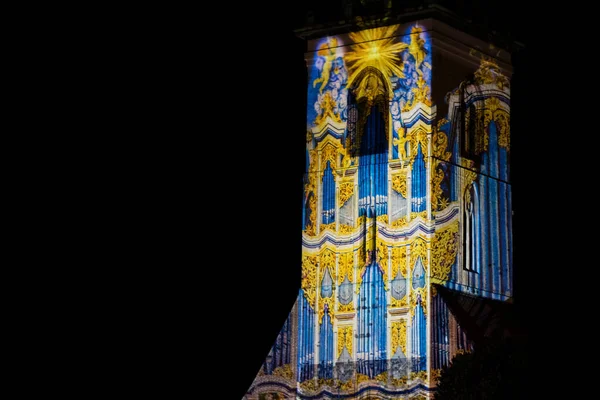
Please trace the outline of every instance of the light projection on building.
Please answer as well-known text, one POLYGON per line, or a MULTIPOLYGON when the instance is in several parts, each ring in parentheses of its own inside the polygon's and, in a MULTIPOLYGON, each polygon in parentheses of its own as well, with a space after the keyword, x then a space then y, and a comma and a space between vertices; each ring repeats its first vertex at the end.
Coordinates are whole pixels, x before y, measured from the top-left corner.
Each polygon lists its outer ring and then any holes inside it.
POLYGON ((473 48, 460 49, 471 62, 464 64, 442 51, 437 58, 430 21, 418 21, 411 24, 375 28, 312 41, 306 56, 309 74, 307 97, 306 173, 304 181, 301 286, 295 306, 246 397, 255 400, 267 394, 284 398, 314 399, 339 396, 346 398, 408 398, 431 397, 440 371, 456 353, 472 349, 473 342, 440 294, 441 287, 460 293, 504 301, 512 296, 511 198, 509 178, 510 114, 509 65, 473 48), (447 84, 447 68, 460 69, 460 78, 447 84), (435 61, 444 67, 437 72, 435 61))

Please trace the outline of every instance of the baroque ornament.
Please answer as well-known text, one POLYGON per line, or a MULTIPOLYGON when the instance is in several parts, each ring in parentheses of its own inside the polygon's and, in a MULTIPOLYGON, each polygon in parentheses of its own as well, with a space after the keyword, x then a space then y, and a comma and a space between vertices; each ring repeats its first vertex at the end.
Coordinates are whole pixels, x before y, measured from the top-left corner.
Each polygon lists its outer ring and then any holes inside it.
POLYGON ((406 355, 407 353, 406 345, 407 341, 406 328, 406 320, 403 319, 398 321, 393 321, 391 325, 391 353, 394 354, 399 346, 404 354, 406 355))
MULTIPOLYGON (((338 264, 338 286, 339 288, 343 281, 347 278, 351 285, 354 283, 354 256, 352 252, 346 252, 340 254, 338 264)), ((354 301, 350 301, 348 304, 343 304, 340 302, 338 302, 338 312, 347 312, 354 311, 354 301)), ((339 289, 342 291, 342 288, 339 289)))
POLYGON ((407 169, 403 169, 398 172, 392 175, 392 189, 403 196, 405 198, 407 198, 407 169))
POLYGON ((328 118, 337 123, 341 122, 341 119, 338 114, 334 111, 336 106, 336 102, 332 97, 330 92, 325 92, 322 96, 320 104, 320 112, 315 119, 315 124, 319 125, 325 122, 328 118))
POLYGON ((352 350, 353 326, 340 326, 338 329, 338 333, 337 352, 336 359, 339 359, 340 356, 344 347, 347 349, 349 354, 352 354, 352 350))
POLYGON ((457 256, 459 239, 458 236, 458 219, 449 226, 442 230, 436 231, 431 243, 431 275, 432 279, 441 284, 446 282, 457 256))
POLYGON ((432 139, 433 154, 432 161, 432 171, 436 171, 431 177, 431 202, 433 210, 443 210, 448 204, 448 199, 442 196, 443 192, 441 186, 445 176, 444 172, 441 167, 441 163, 449 161, 452 153, 448 151, 447 152, 448 142, 447 134, 439 129, 444 124, 448 122, 445 118, 441 118, 435 127, 432 139))
MULTIPOLYGON (((407 260, 406 247, 394 247, 392 250, 392 266, 391 279, 395 278, 399 271, 403 278, 407 279, 407 260)), ((401 299, 397 299, 393 296, 390 296, 391 301, 390 304, 391 307, 402 307, 407 305, 407 297, 405 294, 401 299)))
POLYGON ((313 310, 315 309, 316 291, 316 282, 317 260, 317 256, 303 256, 302 266, 301 287, 307 300, 309 304, 313 310))
MULTIPOLYGON (((320 265, 320 280, 322 281, 325 276, 327 270, 335 282, 336 278, 335 269, 335 254, 331 249, 326 249, 322 251, 319 257, 320 265)), ((321 295, 321 290, 318 291, 319 301, 319 314, 318 319, 321 324, 323 322, 323 318, 325 311, 326 305, 328 312, 329 316, 333 321, 334 301, 334 295, 324 298, 321 295)))
MULTIPOLYGON (((485 104, 484 125, 488 128, 491 121, 495 122, 498 129, 498 145, 510 151, 510 117, 508 111, 503 108, 498 98, 493 97, 485 100, 485 104)), ((487 137, 487 130, 486 135, 487 137)))
MULTIPOLYGON (((410 129, 407 135, 407 140, 409 141, 410 151, 409 163, 411 166, 416 157, 418 152, 418 147, 420 143, 421 147, 421 151, 424 157, 427 157, 428 147, 427 137, 428 133, 423 127, 420 126, 414 129, 410 129)), ((425 167, 427 168, 427 163, 425 163, 425 167)))
POLYGON ((354 183, 352 182, 341 182, 339 186, 339 206, 342 207, 354 193, 354 183))
POLYGON ((337 167, 337 156, 338 152, 336 147, 332 143, 328 143, 322 148, 321 155, 321 180, 322 178, 328 161, 330 162, 330 166, 334 171, 337 167))

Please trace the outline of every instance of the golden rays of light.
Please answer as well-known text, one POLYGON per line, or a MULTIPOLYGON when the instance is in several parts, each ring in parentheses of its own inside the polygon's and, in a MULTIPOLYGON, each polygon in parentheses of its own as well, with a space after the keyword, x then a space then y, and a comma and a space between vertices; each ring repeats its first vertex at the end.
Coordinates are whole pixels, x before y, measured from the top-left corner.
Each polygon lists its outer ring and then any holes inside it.
POLYGON ((360 71, 369 66, 374 67, 381 71, 387 77, 394 75, 400 78, 404 78, 403 68, 404 66, 400 53, 404 50, 408 48, 409 44, 399 41, 397 32, 399 25, 369 29, 354 33, 349 34, 350 38, 356 44, 352 45, 352 50, 344 57, 348 67, 349 74, 348 87, 352 86, 353 81, 360 71))

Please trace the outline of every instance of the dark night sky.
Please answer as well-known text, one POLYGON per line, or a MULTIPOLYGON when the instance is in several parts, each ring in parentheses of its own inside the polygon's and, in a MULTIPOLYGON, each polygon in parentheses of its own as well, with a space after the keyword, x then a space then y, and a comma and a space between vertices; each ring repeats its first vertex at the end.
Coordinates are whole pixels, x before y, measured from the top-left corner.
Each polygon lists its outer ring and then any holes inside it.
MULTIPOLYGON (((224 398, 240 399, 252 381, 293 304, 300 284, 302 175, 304 171, 306 73, 304 62, 304 43, 295 37, 292 31, 308 3, 282 3, 268 15, 259 10, 262 6, 245 3, 232 15, 226 10, 212 10, 201 14, 172 9, 155 19, 148 19, 123 47, 123 59, 132 62, 122 72, 124 90, 115 101, 116 105, 133 105, 136 116, 130 125, 141 131, 139 146, 135 140, 130 174, 120 176, 125 225, 117 234, 135 238, 136 245, 131 257, 140 268, 140 279, 131 285, 135 292, 131 319, 124 316, 117 329, 123 334, 124 359, 114 367, 120 372, 132 371, 131 383, 151 393, 167 393, 173 397, 186 391, 201 399, 203 387, 218 381, 224 398), (286 150, 273 148, 261 130, 270 122, 268 136, 285 135, 286 150), (223 135, 234 133, 235 141, 223 135), (276 227, 277 235, 267 235, 276 227), (288 93, 280 92, 285 83, 288 93)), ((552 151, 553 141, 538 141, 544 129, 535 116, 548 114, 531 96, 550 99, 554 94, 538 71, 559 61, 548 56, 557 50, 544 40, 544 29, 535 25, 536 19, 513 3, 496 1, 480 10, 495 27, 507 26, 527 47, 515 56, 511 103, 514 234, 515 302, 529 330, 538 277, 536 271, 557 263, 557 255, 548 253, 544 237, 553 229, 551 222, 531 219, 552 206, 539 199, 553 181, 544 164, 552 151), (529 230, 535 228, 540 242, 531 243, 529 230)))

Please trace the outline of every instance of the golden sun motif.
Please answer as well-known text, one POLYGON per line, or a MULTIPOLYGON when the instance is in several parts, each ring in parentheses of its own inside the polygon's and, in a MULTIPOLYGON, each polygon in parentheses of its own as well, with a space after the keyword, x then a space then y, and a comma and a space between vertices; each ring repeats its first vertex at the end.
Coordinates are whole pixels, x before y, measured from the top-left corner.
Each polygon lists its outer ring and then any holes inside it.
POLYGON ((398 36, 397 32, 399 25, 369 29, 354 33, 350 33, 350 37, 355 44, 351 46, 353 50, 346 55, 345 60, 348 66, 349 74, 348 86, 351 87, 354 80, 360 71, 369 66, 376 68, 388 77, 394 75, 400 78, 404 78, 403 68, 404 63, 399 53, 408 48, 409 44, 398 41, 398 36))

